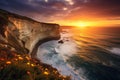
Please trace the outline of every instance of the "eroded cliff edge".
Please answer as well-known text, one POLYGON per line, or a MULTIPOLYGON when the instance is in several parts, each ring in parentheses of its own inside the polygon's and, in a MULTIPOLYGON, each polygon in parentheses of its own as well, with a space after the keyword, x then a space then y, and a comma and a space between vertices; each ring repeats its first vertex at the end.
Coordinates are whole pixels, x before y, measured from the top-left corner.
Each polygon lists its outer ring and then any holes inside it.
POLYGON ((35 56, 36 52, 37 49, 39 45, 46 41, 57 39, 59 39, 60 36, 59 31, 59 26, 58 24, 54 24, 44 23, 38 22, 29 18, 15 14, 5 11, 0 9, 0 49, 9 49, 15 51, 19 53, 29 53, 33 56, 35 56))

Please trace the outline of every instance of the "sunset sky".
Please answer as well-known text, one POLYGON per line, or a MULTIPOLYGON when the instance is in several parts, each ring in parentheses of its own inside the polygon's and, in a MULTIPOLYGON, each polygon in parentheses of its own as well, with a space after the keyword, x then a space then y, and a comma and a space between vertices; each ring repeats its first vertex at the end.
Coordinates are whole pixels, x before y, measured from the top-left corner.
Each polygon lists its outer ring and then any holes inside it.
POLYGON ((41 22, 57 23, 61 25, 78 26, 105 26, 120 25, 120 0, 0 0, 0 8, 6 10, 22 15, 27 16, 41 22))

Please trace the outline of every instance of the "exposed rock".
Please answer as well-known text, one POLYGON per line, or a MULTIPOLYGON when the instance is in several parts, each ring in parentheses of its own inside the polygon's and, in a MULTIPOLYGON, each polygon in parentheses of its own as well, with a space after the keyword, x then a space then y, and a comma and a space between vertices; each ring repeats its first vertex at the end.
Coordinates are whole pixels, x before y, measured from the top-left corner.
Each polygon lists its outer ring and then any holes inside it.
POLYGON ((38 22, 26 17, 15 14, 2 10, 0 10, 0 48, 5 48, 13 50, 18 52, 19 53, 30 53, 33 57, 36 53, 36 51, 39 45, 46 41, 55 39, 59 39, 60 36, 59 31, 59 26, 58 24, 54 24, 44 23, 38 22))

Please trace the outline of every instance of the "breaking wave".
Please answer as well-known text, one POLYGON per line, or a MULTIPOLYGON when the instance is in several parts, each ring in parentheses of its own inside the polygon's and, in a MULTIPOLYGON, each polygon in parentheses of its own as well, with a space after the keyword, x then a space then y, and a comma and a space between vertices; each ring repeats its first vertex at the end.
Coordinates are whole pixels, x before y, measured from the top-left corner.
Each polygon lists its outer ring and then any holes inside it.
POLYGON ((110 52, 117 55, 120 55, 120 48, 113 48, 109 49, 110 52))
MULTIPOLYGON (((68 29, 64 29, 61 33, 61 37, 60 40, 55 40, 44 43, 41 45, 39 47, 37 54, 37 58, 42 62, 50 65, 55 68, 62 74, 67 76, 71 76, 72 78, 72 80, 85 80, 81 77, 80 77, 77 71, 74 71, 75 68, 68 63, 67 60, 70 60, 68 59, 77 53, 77 45, 73 39, 72 40, 72 35, 74 34, 70 34, 68 29)), ((81 73, 82 71, 82 69, 78 69, 80 70, 81 73)))

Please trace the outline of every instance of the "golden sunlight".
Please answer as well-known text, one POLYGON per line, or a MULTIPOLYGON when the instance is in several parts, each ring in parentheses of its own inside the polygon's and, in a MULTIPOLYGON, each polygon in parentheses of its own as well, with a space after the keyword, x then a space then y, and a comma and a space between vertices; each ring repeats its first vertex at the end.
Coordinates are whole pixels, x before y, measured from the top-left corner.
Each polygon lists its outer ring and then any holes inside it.
POLYGON ((82 21, 78 22, 74 23, 74 24, 76 27, 85 28, 92 25, 93 24, 89 22, 85 22, 82 21))
POLYGON ((62 21, 56 22, 62 25, 69 26, 74 26, 82 28, 91 27, 98 27, 107 26, 111 26, 118 25, 119 24, 120 26, 120 20, 98 20, 100 21, 97 20, 95 21, 62 21))
POLYGON ((76 26, 81 27, 83 28, 88 26, 88 24, 86 23, 81 22, 81 23, 76 24, 76 26))

